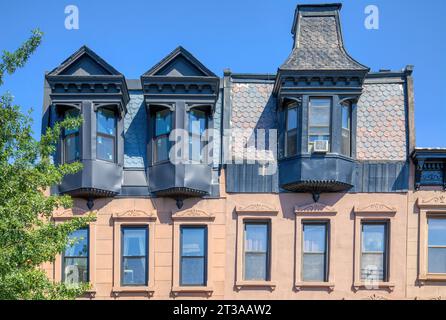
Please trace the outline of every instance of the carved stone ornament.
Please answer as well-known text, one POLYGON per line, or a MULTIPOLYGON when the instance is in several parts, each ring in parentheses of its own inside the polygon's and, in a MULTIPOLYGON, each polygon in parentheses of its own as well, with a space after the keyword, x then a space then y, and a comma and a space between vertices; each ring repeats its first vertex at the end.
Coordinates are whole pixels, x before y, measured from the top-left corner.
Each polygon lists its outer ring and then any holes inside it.
POLYGON ((274 214, 278 214, 278 209, 275 208, 269 205, 261 203, 254 203, 245 207, 237 206, 236 208, 236 212, 239 213, 263 213, 274 214))
POLYGON ((138 210, 134 209, 133 210, 129 210, 124 212, 117 213, 113 213, 113 218, 116 219, 126 219, 139 218, 143 218, 156 219, 156 212, 155 210, 148 212, 142 210, 138 210))
POLYGON ((193 208, 187 210, 181 211, 174 213, 172 213, 172 219, 214 219, 215 217, 207 212, 203 210, 193 208))
POLYGON ((89 212, 81 208, 77 207, 73 207, 73 208, 61 210, 58 210, 53 213, 53 218, 68 218, 72 217, 81 216, 89 212))
POLYGON ((301 206, 296 206, 295 208, 295 212, 296 214, 315 213, 327 213, 336 214, 337 212, 334 208, 328 205, 321 203, 312 203, 312 204, 301 206))
POLYGON ((385 204, 379 203, 374 203, 365 207, 356 209, 355 207, 355 213, 396 213, 397 211, 397 209, 393 207, 389 206, 385 204))

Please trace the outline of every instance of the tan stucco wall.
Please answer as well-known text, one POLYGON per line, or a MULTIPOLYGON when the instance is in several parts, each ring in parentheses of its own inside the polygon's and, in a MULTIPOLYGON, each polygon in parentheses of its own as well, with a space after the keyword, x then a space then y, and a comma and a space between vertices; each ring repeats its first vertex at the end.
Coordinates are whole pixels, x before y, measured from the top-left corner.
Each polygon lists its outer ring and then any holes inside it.
MULTIPOLYGON (((220 199, 187 199, 180 211, 172 199, 99 199, 94 202, 97 218, 91 238, 90 276, 95 294, 91 296, 97 299, 184 299, 193 298, 216 299, 434 299, 446 296, 446 282, 419 282, 419 236, 420 224, 418 202, 446 195, 439 187, 415 192, 387 194, 323 194, 316 206, 310 194, 226 194, 222 187, 220 199), (154 257, 149 262, 149 291, 154 293, 149 295, 145 292, 115 292, 119 284, 115 273, 119 273, 119 265, 115 260, 117 242, 115 230, 118 220, 121 224, 146 222, 150 232, 154 232, 149 252, 154 257), (390 219, 390 251, 389 284, 374 290, 357 287, 355 277, 355 258, 358 254, 357 227, 360 219, 390 219), (301 250, 296 244, 301 225, 300 219, 330 220, 330 268, 329 277, 333 287, 306 288, 296 287, 296 259, 301 250), (238 228, 243 219, 252 217, 270 218, 272 223, 271 238, 272 244, 271 285, 245 286, 238 280, 237 272, 242 267, 236 252, 241 246, 238 228), (193 292, 176 292, 178 286, 173 277, 178 271, 179 258, 174 248, 178 245, 178 232, 175 226, 183 223, 206 224, 209 228, 209 281, 207 289, 193 292)), ((87 210, 85 200, 77 199, 73 210, 59 211, 54 214, 56 220, 84 214, 87 210)), ((61 275, 61 264, 59 256, 54 264, 45 264, 43 267, 51 278, 59 282, 61 275)), ((446 199, 434 203, 436 211, 446 210, 446 199)))

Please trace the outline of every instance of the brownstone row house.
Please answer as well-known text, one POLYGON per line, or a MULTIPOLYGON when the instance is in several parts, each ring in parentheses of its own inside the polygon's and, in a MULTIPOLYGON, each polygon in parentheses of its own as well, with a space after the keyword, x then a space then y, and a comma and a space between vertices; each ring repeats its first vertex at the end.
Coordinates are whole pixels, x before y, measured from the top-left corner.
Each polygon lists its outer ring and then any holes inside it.
POLYGON ((294 44, 291 54, 274 75, 233 73, 227 69, 221 79, 180 46, 138 79, 128 79, 87 47, 83 47, 45 76, 43 130, 66 116, 81 114, 84 120, 81 129, 64 132, 54 157, 56 163, 83 162, 83 171, 64 179, 52 192, 72 195, 75 199, 75 208, 54 212, 55 222, 96 211, 97 221, 71 235, 80 240, 44 269, 54 281, 90 282, 92 289, 86 297, 100 299, 158 299, 181 298, 230 299, 430 299, 446 297, 446 149, 420 149, 415 146, 413 68, 408 65, 404 70, 374 72, 349 56, 344 47, 340 24, 340 4, 300 5, 296 9, 292 30, 294 44), (172 132, 182 128, 189 161, 174 162, 172 132), (199 152, 212 145, 213 153, 199 152), (210 129, 217 133, 209 140, 210 129))

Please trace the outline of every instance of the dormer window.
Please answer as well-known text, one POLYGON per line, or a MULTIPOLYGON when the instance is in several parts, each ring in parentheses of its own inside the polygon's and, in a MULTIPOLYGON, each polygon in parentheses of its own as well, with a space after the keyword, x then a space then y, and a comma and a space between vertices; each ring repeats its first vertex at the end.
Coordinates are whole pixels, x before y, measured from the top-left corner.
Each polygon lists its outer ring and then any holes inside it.
POLYGON ((341 149, 341 153, 346 156, 350 157, 351 155, 351 106, 350 104, 346 104, 341 106, 342 114, 342 125, 341 132, 342 136, 341 149))
POLYGON ((154 124, 153 147, 153 158, 155 163, 166 161, 169 159, 169 136, 172 129, 172 112, 168 109, 163 109, 155 112, 154 124))
POLYGON ((331 99, 327 98, 311 98, 309 105, 308 137, 308 152, 314 152, 315 142, 318 141, 326 141, 328 144, 328 153, 330 150, 330 144, 331 136, 330 132, 331 108, 331 99))
POLYGON ((97 142, 96 147, 97 159, 112 162, 116 162, 116 116, 115 111, 107 108, 100 108, 97 112, 97 142))
MULTIPOLYGON (((80 160, 80 147, 79 132, 79 128, 72 129, 64 129, 63 134, 63 163, 69 163, 74 162, 80 160)), ((79 116, 79 110, 71 108, 64 112, 64 118, 75 118, 79 116)))
POLYGON ((286 123, 285 142, 286 140, 285 147, 285 157, 292 157, 297 155, 298 135, 298 107, 297 103, 292 103, 287 106, 286 113, 286 123))
POLYGON ((190 136, 189 145, 189 159, 195 162, 201 162, 204 160, 203 156, 202 151, 206 142, 202 140, 202 136, 208 127, 208 113, 204 110, 196 108, 189 111, 189 138, 190 136))

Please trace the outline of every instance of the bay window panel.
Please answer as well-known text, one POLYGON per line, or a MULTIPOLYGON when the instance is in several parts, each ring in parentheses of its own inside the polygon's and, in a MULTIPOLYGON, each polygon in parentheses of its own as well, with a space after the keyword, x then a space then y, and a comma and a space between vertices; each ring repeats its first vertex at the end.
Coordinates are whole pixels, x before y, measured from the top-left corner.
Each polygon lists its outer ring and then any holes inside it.
POLYGON ((163 110, 156 112, 155 121, 155 136, 166 135, 164 134, 169 134, 171 130, 171 111, 169 110, 163 110))
POLYGON ((148 272, 147 263, 148 263, 147 256, 147 243, 148 231, 146 227, 122 227, 121 231, 122 233, 122 249, 121 253, 122 257, 121 278, 122 285, 147 285, 148 272))
POLYGON ((97 159, 111 162, 115 162, 116 136, 116 116, 114 111, 109 109, 104 108, 100 108, 97 112, 97 126, 96 149, 96 153, 97 159))
POLYGON ((291 157, 297 155, 298 135, 297 127, 298 121, 297 116, 298 118, 298 111, 297 106, 294 104, 287 108, 286 117, 286 145, 285 143, 286 149, 286 156, 291 157))
POLYGON ((98 159, 107 161, 114 162, 115 154, 115 141, 114 137, 113 137, 98 135, 97 138, 97 145, 96 150, 98 159))
POLYGON ((328 141, 330 145, 331 137, 330 129, 331 113, 331 99, 319 98, 311 98, 309 105, 308 135, 308 151, 311 152, 313 151, 314 143, 315 141, 324 140, 328 141))
POLYGON ((158 162, 167 161, 169 158, 169 151, 170 147, 169 136, 171 130, 172 120, 172 112, 167 109, 163 110, 155 112, 154 126, 153 149, 153 158, 154 162, 158 162))
POLYGON ((267 281, 269 277, 268 273, 269 265, 269 225, 268 223, 245 223, 244 250, 244 280, 252 281, 255 280, 267 281))
POLYGON ((341 140, 342 138, 341 145, 341 152, 342 154, 347 156, 351 156, 351 109, 350 105, 344 105, 340 108, 342 108, 342 123, 341 136, 342 134, 341 140))
POLYGON ((68 163, 76 161, 80 159, 79 137, 78 133, 73 133, 65 137, 64 142, 64 163, 68 163))
POLYGON ((116 123, 115 113, 113 110, 105 109, 99 109, 97 115, 97 132, 105 134, 114 136, 116 133, 116 123))
POLYGON ((159 162, 168 160, 169 158, 169 140, 168 136, 160 136, 162 137, 157 137, 155 140, 155 150, 154 154, 155 162, 159 162))
POLYGON ((189 144, 190 147, 189 152, 189 159, 197 162, 203 160, 202 151, 205 145, 205 141, 202 141, 202 136, 206 130, 208 125, 208 116, 206 112, 201 110, 194 109, 189 112, 189 133, 190 137, 189 144))
POLYGON ((63 253, 63 270, 62 275, 63 281, 67 284, 75 284, 84 283, 89 281, 88 263, 89 253, 89 246, 88 229, 82 229, 75 231, 69 235, 68 244, 63 253))
POLYGON ((428 221, 428 273, 435 274, 446 274, 446 218, 429 218, 428 221))
POLYGON ((181 251, 180 272, 180 282, 182 286, 206 286, 207 252, 207 231, 206 227, 196 226, 184 226, 180 228, 181 236, 181 242, 180 247, 181 251))

